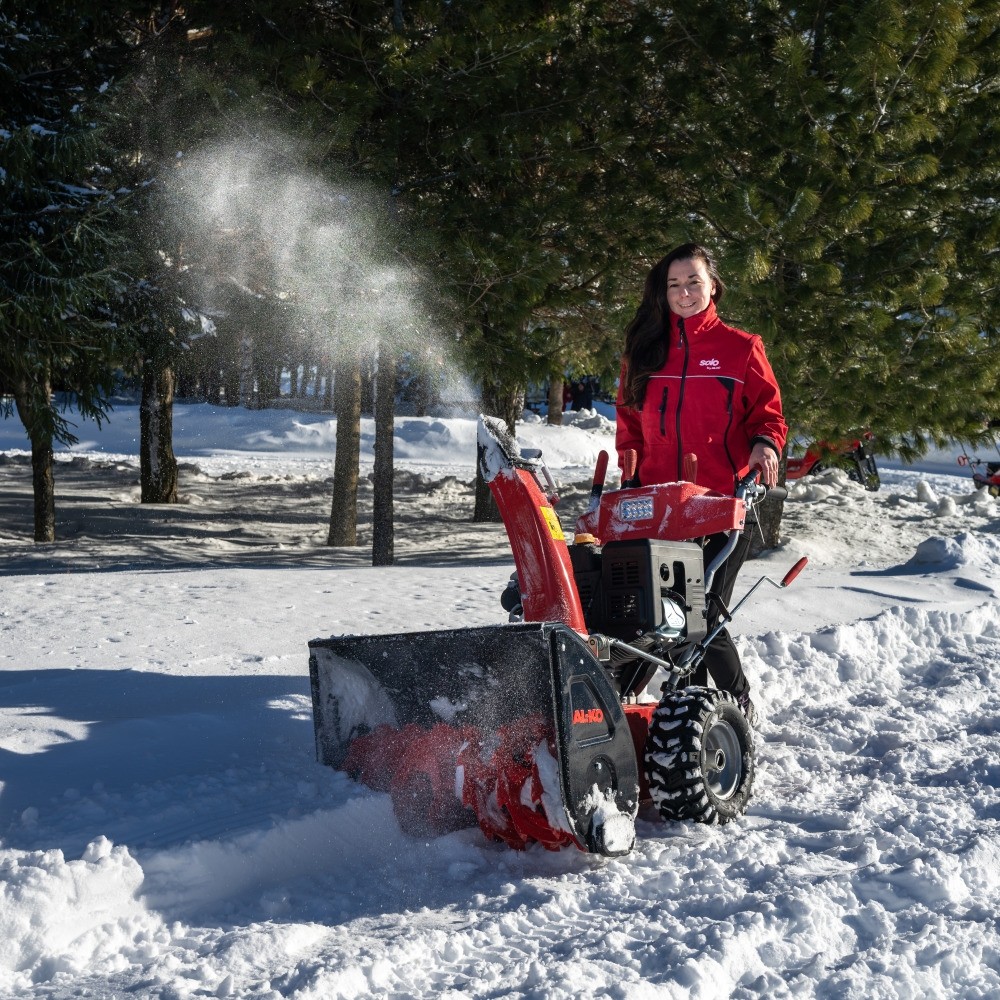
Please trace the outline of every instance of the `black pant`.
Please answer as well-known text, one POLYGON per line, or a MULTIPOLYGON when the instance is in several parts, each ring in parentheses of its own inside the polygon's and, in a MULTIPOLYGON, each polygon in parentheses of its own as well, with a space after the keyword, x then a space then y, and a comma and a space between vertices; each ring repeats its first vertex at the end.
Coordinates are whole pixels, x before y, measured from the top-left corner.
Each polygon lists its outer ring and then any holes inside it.
MULTIPOLYGON (((738 696, 748 690, 749 684, 743 670, 739 655, 728 631, 724 629, 710 642, 703 661, 692 674, 688 684, 705 686, 709 673, 719 689, 728 691, 738 696)), ((747 557, 756 525, 748 522, 733 551, 717 572, 711 588, 729 607, 738 574, 747 557)), ((704 544, 704 564, 706 568, 727 543, 729 537, 723 533, 706 536, 704 544)), ((713 614, 708 621, 708 631, 713 630, 719 620, 719 614, 713 614)))

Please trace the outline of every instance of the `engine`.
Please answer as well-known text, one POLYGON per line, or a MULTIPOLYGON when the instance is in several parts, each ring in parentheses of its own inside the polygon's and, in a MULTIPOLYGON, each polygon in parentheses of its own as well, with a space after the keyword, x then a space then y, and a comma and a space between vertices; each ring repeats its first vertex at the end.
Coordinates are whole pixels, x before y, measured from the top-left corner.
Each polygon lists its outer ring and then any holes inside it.
MULTIPOLYGON (((575 579, 588 629, 620 640, 647 652, 662 656, 675 646, 704 639, 706 631, 703 552, 698 543, 642 539, 609 542, 600 547, 590 536, 577 536, 577 542, 569 548, 575 579)), ((655 666, 615 649, 610 666, 623 697, 645 688, 655 671, 655 666)))

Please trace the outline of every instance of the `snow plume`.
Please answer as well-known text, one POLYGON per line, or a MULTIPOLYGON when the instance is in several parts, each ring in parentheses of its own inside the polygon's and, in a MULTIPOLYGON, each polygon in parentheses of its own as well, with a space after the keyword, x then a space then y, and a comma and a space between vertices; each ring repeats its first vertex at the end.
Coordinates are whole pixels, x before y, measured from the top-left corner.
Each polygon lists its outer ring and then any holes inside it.
POLYGON ((393 219, 389 193, 366 189, 358 183, 329 179, 307 169, 305 156, 292 139, 275 132, 209 145, 177 159, 165 198, 183 258, 176 263, 196 283, 203 310, 217 321, 235 313, 241 329, 268 336, 277 328, 285 340, 311 342, 317 355, 338 358, 368 359, 387 349, 410 369, 423 372, 439 383, 439 395, 447 401, 472 399, 448 354, 447 343, 431 313, 426 281, 395 244, 403 232, 393 219))

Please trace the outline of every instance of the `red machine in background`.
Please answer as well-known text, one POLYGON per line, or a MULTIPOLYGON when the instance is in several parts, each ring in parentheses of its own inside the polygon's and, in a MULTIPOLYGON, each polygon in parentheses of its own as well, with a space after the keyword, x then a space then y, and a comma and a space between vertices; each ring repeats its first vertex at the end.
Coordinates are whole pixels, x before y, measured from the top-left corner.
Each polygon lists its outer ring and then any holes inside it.
MULTIPOLYGON (((970 468, 975 489, 987 489, 990 495, 994 497, 1000 496, 1000 460, 990 461, 970 457, 963 448, 962 454, 958 459, 958 465, 970 468)), ((995 446, 1000 455, 1000 446, 995 446)))
POLYGON ((866 432, 857 439, 832 443, 823 441, 811 443, 801 457, 788 457, 785 478, 789 481, 797 480, 807 475, 816 474, 830 467, 842 468, 846 471, 850 479, 863 485, 868 491, 877 491, 880 487, 880 479, 874 453, 871 446, 874 436, 871 432, 866 432))

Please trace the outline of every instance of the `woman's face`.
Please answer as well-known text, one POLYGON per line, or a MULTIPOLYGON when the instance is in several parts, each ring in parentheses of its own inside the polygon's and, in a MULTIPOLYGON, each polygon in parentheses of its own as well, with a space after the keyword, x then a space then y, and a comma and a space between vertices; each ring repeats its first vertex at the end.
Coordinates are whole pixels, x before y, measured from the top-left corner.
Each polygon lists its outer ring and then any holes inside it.
POLYGON ((697 259, 680 259, 674 261, 669 265, 667 277, 667 300, 672 312, 682 317, 692 316, 706 309, 715 291, 715 284, 709 276, 704 261, 697 259))

